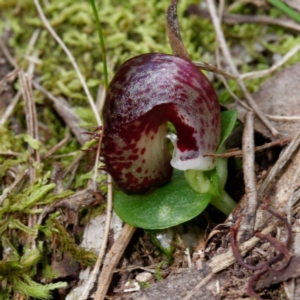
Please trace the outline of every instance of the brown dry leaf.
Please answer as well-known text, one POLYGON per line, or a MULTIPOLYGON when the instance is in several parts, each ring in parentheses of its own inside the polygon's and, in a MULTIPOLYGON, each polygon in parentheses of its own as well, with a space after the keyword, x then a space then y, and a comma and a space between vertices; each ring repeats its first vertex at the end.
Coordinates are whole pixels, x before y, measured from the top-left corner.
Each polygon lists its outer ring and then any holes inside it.
MULTIPOLYGON (((277 116, 300 116, 300 89, 299 85, 300 79, 300 62, 290 67, 285 68, 277 73, 271 78, 262 84, 258 92, 252 94, 253 98, 265 114, 277 116)), ((273 120, 272 118, 271 122, 283 137, 294 136, 297 131, 298 133, 300 126, 300 120, 287 121, 285 120, 273 120)), ((275 138, 260 120, 256 117, 255 126, 255 130, 272 140, 276 139, 275 138)), ((235 103, 236 104, 229 105, 228 108, 236 108, 238 112, 239 121, 243 122, 245 114, 247 111, 242 105, 235 103)))
POLYGON ((57 274, 56 278, 65 278, 70 276, 75 278, 79 271, 80 267, 79 263, 70 257, 70 256, 66 251, 63 256, 64 257, 56 256, 54 253, 52 256, 51 268, 53 273, 57 274))
MULTIPOLYGON (((285 215, 286 216, 293 213, 289 210, 293 210, 298 201, 300 197, 299 188, 300 190, 300 178, 299 173, 296 179, 294 174, 297 174, 300 163, 300 148, 294 155, 289 163, 285 166, 267 191, 267 195, 271 197, 270 205, 277 211, 285 215)), ((256 221, 255 228, 257 229, 262 228, 266 226, 266 222, 270 219, 270 214, 265 211, 258 209, 256 217, 256 221)), ((293 230, 296 231, 296 226, 300 232, 300 227, 297 222, 293 226, 293 230)), ((292 254, 296 255, 300 255, 300 247, 292 254)), ((236 212, 241 214, 241 211, 236 212)), ((244 198, 240 201, 243 202, 244 198)))

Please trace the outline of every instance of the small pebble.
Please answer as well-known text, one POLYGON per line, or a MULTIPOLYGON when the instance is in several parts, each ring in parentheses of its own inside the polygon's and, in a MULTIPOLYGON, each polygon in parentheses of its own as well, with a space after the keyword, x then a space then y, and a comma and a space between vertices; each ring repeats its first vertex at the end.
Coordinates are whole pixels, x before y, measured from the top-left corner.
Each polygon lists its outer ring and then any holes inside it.
POLYGON ((136 277, 136 281, 139 282, 148 282, 153 278, 153 274, 149 272, 141 272, 143 273, 139 273, 136 277))

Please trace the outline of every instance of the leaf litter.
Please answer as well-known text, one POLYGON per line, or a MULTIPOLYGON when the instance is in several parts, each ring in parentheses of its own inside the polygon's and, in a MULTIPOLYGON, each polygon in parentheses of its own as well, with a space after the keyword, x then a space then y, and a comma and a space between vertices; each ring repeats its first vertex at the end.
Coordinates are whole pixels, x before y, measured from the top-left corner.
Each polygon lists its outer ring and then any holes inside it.
MULTIPOLYGON (((253 97, 262 111, 269 117, 271 123, 276 127, 279 132, 281 137, 289 137, 293 138, 298 131, 300 126, 300 95, 299 97, 300 63, 284 68, 270 78, 261 85, 258 91, 252 94, 253 97)), ((255 130, 271 140, 275 140, 275 138, 257 117, 254 124, 255 130)), ((236 108, 238 111, 238 118, 242 123, 247 110, 239 103, 228 105, 228 108, 236 108)))

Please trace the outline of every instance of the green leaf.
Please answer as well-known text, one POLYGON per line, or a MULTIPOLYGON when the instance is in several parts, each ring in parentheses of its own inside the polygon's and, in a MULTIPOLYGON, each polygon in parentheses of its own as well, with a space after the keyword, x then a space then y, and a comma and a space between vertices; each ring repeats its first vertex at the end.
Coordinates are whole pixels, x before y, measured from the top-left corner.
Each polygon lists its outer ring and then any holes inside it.
MULTIPOLYGON (((235 126, 237 118, 237 110, 229 110, 221 113, 221 142, 217 151, 217 153, 221 153, 225 152, 225 142, 233 130, 235 126)), ((219 180, 219 186, 220 190, 223 190, 226 182, 227 180, 227 159, 225 158, 217 158, 216 161, 216 170, 219 180)))
POLYGON ((221 113, 221 140, 218 151, 216 152, 220 153, 219 150, 221 151, 225 149, 225 142, 233 130, 237 119, 237 110, 228 110, 221 113))
POLYGON ((127 195, 120 191, 115 191, 114 198, 114 208, 119 217, 128 224, 145 229, 160 229, 178 225, 191 219, 200 214, 207 206, 211 199, 212 195, 208 194, 200 194, 193 190, 185 180, 183 172, 174 169, 174 174, 170 183, 156 190, 148 195, 127 195))

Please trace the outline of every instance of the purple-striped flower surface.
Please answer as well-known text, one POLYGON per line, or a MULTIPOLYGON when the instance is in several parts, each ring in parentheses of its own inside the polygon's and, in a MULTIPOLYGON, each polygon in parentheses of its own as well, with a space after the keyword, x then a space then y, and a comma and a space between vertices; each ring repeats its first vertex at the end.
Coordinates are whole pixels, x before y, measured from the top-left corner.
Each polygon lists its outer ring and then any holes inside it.
POLYGON ((216 94, 211 84, 201 71, 189 61, 178 57, 159 53, 152 53, 137 56, 125 62, 116 73, 108 89, 103 113, 105 133, 104 138, 104 156, 107 169, 120 189, 127 193, 143 193, 167 183, 172 175, 172 167, 182 170, 209 170, 215 167, 215 159, 211 157, 204 157, 203 153, 215 153, 219 145, 221 128, 220 115, 220 109, 216 94), (172 139, 174 144, 174 151, 172 159, 170 156, 166 138, 167 132, 167 120, 174 124, 178 135, 172 139))

